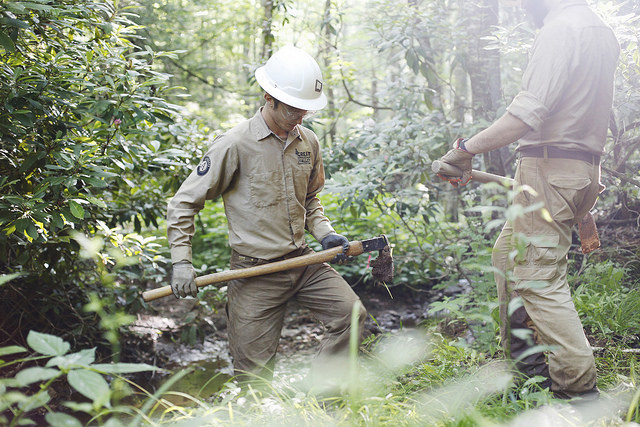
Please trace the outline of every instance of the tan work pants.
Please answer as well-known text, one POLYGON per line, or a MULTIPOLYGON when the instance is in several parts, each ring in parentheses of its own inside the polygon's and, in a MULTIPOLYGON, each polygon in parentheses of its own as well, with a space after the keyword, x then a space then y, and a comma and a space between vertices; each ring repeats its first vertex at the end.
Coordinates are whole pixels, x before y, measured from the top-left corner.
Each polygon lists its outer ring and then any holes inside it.
MULTIPOLYGON (((312 313, 327 329, 319 351, 318 357, 347 359, 351 328, 351 317, 354 304, 359 304, 359 338, 362 331, 367 314, 358 297, 344 279, 326 263, 322 263, 257 277, 229 282, 227 307, 228 323, 228 340, 236 374, 250 377, 255 376, 270 380, 272 376, 276 353, 283 324, 287 302, 293 297, 302 306, 308 308, 312 313)), ((231 258, 231 269, 245 268, 266 263, 267 262, 242 256, 234 252, 231 258)), ((306 246, 290 256, 297 256, 314 252, 306 246)))
POLYGON ((539 209, 527 210, 506 223, 495 244, 492 262, 496 271, 495 276, 500 304, 501 336, 506 354, 517 360, 516 367, 528 375, 548 375, 551 379, 551 390, 577 395, 593 390, 596 382, 596 369, 593 355, 571 297, 567 279, 567 256, 571 241, 571 229, 594 205, 601 190, 599 166, 578 160, 524 157, 520 159, 516 174, 517 185, 526 185, 534 189, 536 195, 523 191, 516 196, 513 203, 528 208, 541 201, 552 220, 539 209), (536 344, 553 347, 548 353, 548 369, 542 353, 524 354, 536 344), (523 305, 509 316, 508 303, 516 296, 521 297, 523 305), (521 334, 509 333, 516 329, 531 329, 534 342, 525 342, 521 334), (524 254, 515 257, 515 250, 522 242, 526 243, 524 254))

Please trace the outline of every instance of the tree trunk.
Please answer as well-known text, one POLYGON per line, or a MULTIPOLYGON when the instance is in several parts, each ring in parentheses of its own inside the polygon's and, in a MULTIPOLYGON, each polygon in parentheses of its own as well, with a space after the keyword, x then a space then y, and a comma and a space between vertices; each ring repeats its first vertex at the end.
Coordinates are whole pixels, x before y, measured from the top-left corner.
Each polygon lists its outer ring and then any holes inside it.
POLYGON ((262 0, 262 4, 264 11, 264 19, 262 25, 262 32, 263 44, 262 48, 261 57, 264 60, 268 59, 271 55, 273 51, 273 46, 274 36, 272 30, 273 17, 274 5, 274 0, 262 0))
MULTIPOLYGON (((326 82, 329 77, 331 62, 331 52, 334 47, 331 42, 333 22, 331 10, 332 0, 325 0, 324 21, 324 46, 322 50, 322 55, 324 63, 323 78, 326 82)), ((324 136, 325 146, 331 147, 335 141, 336 129, 335 123, 337 119, 335 116, 335 99, 333 87, 330 85, 325 84, 323 90, 327 98, 327 114, 329 117, 329 126, 328 131, 324 136)), ((335 32, 337 38, 337 28, 335 32)))
MULTIPOLYGON (((476 122, 482 119, 492 123, 496 118, 496 112, 499 107, 501 90, 500 67, 500 58, 498 49, 486 50, 489 41, 483 38, 490 36, 491 27, 499 24, 499 0, 480 0, 472 3, 467 3, 464 10, 469 11, 469 32, 471 37, 467 67, 471 85, 473 120, 476 122)), ((509 152, 508 146, 484 154, 485 169, 489 172, 501 175, 512 174, 511 165, 506 165, 504 159, 508 158, 509 152)))

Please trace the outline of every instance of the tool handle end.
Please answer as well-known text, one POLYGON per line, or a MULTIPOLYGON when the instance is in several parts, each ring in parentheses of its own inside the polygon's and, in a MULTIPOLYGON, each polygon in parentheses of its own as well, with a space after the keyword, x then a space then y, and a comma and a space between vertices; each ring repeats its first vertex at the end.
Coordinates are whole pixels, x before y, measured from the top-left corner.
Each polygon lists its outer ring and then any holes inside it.
POLYGON ((166 286, 154 289, 143 292, 142 297, 145 302, 147 302, 164 297, 174 294, 173 293, 170 286, 166 286))

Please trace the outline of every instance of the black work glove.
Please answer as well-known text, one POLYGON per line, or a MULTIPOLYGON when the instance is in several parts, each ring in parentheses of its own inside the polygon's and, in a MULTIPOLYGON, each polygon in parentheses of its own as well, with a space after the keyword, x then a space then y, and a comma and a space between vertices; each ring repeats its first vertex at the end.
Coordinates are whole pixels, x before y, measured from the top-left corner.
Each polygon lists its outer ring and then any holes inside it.
POLYGON ((349 242, 347 238, 341 235, 337 234, 330 234, 323 239, 321 243, 323 250, 326 250, 338 246, 343 246, 343 252, 339 254, 330 262, 334 264, 344 264, 350 261, 351 257, 348 257, 346 254, 349 248, 349 242))
POLYGON ((185 260, 173 264, 173 271, 171 283, 171 288, 175 297, 178 298, 189 296, 197 297, 198 290, 195 282, 196 274, 191 262, 185 260))

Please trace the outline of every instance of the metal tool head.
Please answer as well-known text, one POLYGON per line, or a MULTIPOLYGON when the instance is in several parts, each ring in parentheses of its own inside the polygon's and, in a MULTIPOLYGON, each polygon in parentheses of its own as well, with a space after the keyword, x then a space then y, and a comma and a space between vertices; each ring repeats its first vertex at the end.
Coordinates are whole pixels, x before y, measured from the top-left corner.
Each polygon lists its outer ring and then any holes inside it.
POLYGON ((377 250, 381 250, 385 248, 383 247, 389 246, 389 241, 385 234, 380 236, 373 238, 361 241, 363 249, 363 252, 371 252, 377 250))
MULTIPOLYGON (((390 244, 388 239, 384 234, 379 237, 371 240, 376 240, 376 247, 370 250, 379 250, 379 255, 377 259, 371 261, 370 264, 372 268, 372 276, 376 282, 380 282, 388 284, 392 283, 394 275, 394 267, 390 244)), ((363 243, 363 249, 364 247, 364 241, 363 243)))

